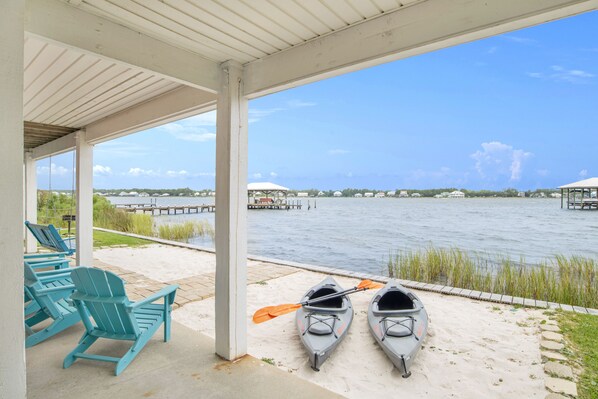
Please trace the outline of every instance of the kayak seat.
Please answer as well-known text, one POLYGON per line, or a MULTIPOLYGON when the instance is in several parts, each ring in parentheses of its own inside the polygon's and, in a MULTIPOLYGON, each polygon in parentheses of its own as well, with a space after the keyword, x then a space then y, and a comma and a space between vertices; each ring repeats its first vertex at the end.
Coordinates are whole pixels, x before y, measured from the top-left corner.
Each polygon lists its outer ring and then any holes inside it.
POLYGON ((319 335, 329 335, 333 333, 335 324, 337 319, 337 315, 323 314, 319 314, 311 313, 307 315, 308 323, 308 327, 306 331, 308 331, 312 334, 319 335))
POLYGON ((397 337, 404 337, 409 336, 413 334, 414 323, 414 319, 411 317, 387 317, 382 320, 383 330, 386 336, 397 337))
POLYGON ((388 290, 378 301, 378 309, 381 311, 404 310, 410 309, 414 309, 414 304, 412 299, 405 293, 401 291, 397 290, 388 290))
MULTIPOLYGON (((343 297, 336 297, 338 298, 333 298, 319 302, 313 305, 322 308, 343 308, 343 297)), ((322 297, 327 295, 334 294, 337 292, 335 289, 329 287, 323 286, 312 294, 309 299, 311 300, 322 297)))

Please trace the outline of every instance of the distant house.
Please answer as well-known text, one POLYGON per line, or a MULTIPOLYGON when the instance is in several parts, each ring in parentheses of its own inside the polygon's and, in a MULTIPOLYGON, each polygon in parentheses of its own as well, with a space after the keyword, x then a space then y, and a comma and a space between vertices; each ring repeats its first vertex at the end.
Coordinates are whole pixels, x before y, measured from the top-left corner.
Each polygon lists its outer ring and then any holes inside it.
POLYGON ((517 196, 520 197, 525 197, 526 195, 526 193, 524 192, 518 192, 517 196))
POLYGON ((399 194, 400 199, 401 198, 405 198, 409 196, 408 192, 405 190, 401 190, 399 194))
POLYGON ((127 194, 130 196, 136 197, 139 196, 139 193, 135 191, 132 191, 127 194))
POLYGON ((396 191, 388 191, 386 194, 386 196, 390 197, 394 197, 396 195, 396 191))
POLYGON ((128 193, 123 191, 122 190, 119 194, 119 196, 123 197, 128 195, 128 193))
POLYGON ((200 196, 200 193, 199 192, 195 192, 194 195, 196 197, 200 196))
POLYGON ((385 197, 385 193, 383 192, 379 192, 375 194, 375 198, 383 198, 385 197))
POLYGON ((374 193, 370 192, 366 192, 364 195, 364 197, 369 198, 370 198, 374 197, 374 193))
POLYGON ((298 192, 297 195, 297 197, 307 197, 310 195, 306 192, 298 192))
POLYGON ((411 196, 413 198, 420 198, 421 196, 421 194, 416 192, 417 193, 412 193, 411 196))
POLYGON ((452 192, 447 196, 450 198, 465 198, 465 194, 462 192, 457 190, 452 192))
POLYGON ((318 194, 319 197, 324 196, 325 196, 325 193, 323 191, 319 191, 318 194))
POLYGON ((139 194, 139 197, 149 197, 149 194, 147 192, 143 192, 139 194))
POLYGON ((356 198, 362 198, 363 196, 363 194, 359 193, 357 193, 353 196, 356 198))
POLYGON ((210 191, 208 195, 212 197, 215 197, 216 193, 214 191, 210 191))
POLYGON ((559 193, 551 193, 550 196, 552 198, 560 198, 563 196, 559 193))
POLYGON ((168 193, 164 193, 160 196, 165 197, 167 197, 171 195, 168 193))
POLYGON ((340 197, 342 196, 342 192, 338 191, 335 191, 333 194, 334 197, 340 197))

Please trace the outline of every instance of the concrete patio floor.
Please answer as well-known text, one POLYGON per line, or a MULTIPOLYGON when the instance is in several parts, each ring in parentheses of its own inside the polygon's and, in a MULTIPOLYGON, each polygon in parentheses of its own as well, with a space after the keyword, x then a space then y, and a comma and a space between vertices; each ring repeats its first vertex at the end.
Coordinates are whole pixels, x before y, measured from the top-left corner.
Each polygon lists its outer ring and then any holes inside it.
MULTIPOLYGON (((62 369, 62 362, 66 354, 74 348, 84 329, 81 323, 26 351, 28 398, 60 399, 75 398, 201 398, 312 398, 342 398, 337 394, 278 369, 250 356, 233 363, 222 360, 214 354, 214 340, 173 321, 171 340, 167 343, 162 342, 162 328, 158 331, 144 349, 120 376, 114 376, 114 364, 79 360, 67 369, 62 369)), ((100 340, 91 349, 92 353, 110 356, 121 356, 128 348, 128 342, 100 340)))

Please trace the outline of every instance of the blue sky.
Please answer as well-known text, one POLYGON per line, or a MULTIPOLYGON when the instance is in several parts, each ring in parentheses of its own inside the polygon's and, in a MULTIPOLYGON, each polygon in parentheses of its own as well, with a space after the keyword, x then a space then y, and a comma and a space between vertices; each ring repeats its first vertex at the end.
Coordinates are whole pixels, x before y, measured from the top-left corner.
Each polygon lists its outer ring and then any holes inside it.
MULTIPOLYGON (((349 187, 382 189, 454 187, 473 189, 529 189, 553 187, 596 175, 598 140, 598 13, 595 12, 375 67, 253 100, 249 103, 249 181, 272 181, 294 189, 340 189, 349 187)), ((94 148, 94 188, 213 188, 215 167, 215 116, 212 112, 101 144, 94 148)), ((72 157, 70 153, 52 158, 52 187, 58 189, 71 188, 72 157)), ((48 188, 50 159, 38 161, 38 187, 48 188)))

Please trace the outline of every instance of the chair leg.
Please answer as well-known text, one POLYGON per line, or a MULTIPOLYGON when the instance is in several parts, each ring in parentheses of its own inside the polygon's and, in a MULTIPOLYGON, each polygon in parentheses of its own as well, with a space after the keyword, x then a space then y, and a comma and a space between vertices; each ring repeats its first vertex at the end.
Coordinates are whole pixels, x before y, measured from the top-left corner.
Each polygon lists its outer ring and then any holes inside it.
MULTIPOLYGON (((42 330, 35 333, 31 335, 26 338, 26 348, 33 346, 53 336, 77 323, 81 320, 79 314, 75 312, 67 315, 67 316, 54 320, 54 322, 47 327, 42 330)), ((29 319, 25 322, 29 325, 27 322, 29 319)))
POLYGON ((167 298, 165 298, 164 321, 164 342, 168 342, 170 339, 171 315, 171 308, 169 304, 168 303, 167 298))
POLYGON ((118 362, 115 369, 115 375, 118 376, 123 372, 139 353, 143 348, 149 340, 153 334, 144 333, 136 340, 132 346, 121 358, 118 362))
POLYGON ((71 352, 66 356, 63 362, 63 368, 67 368, 71 366, 76 360, 75 354, 83 353, 99 338, 97 337, 89 335, 86 331, 79 342, 79 345, 71 352))

